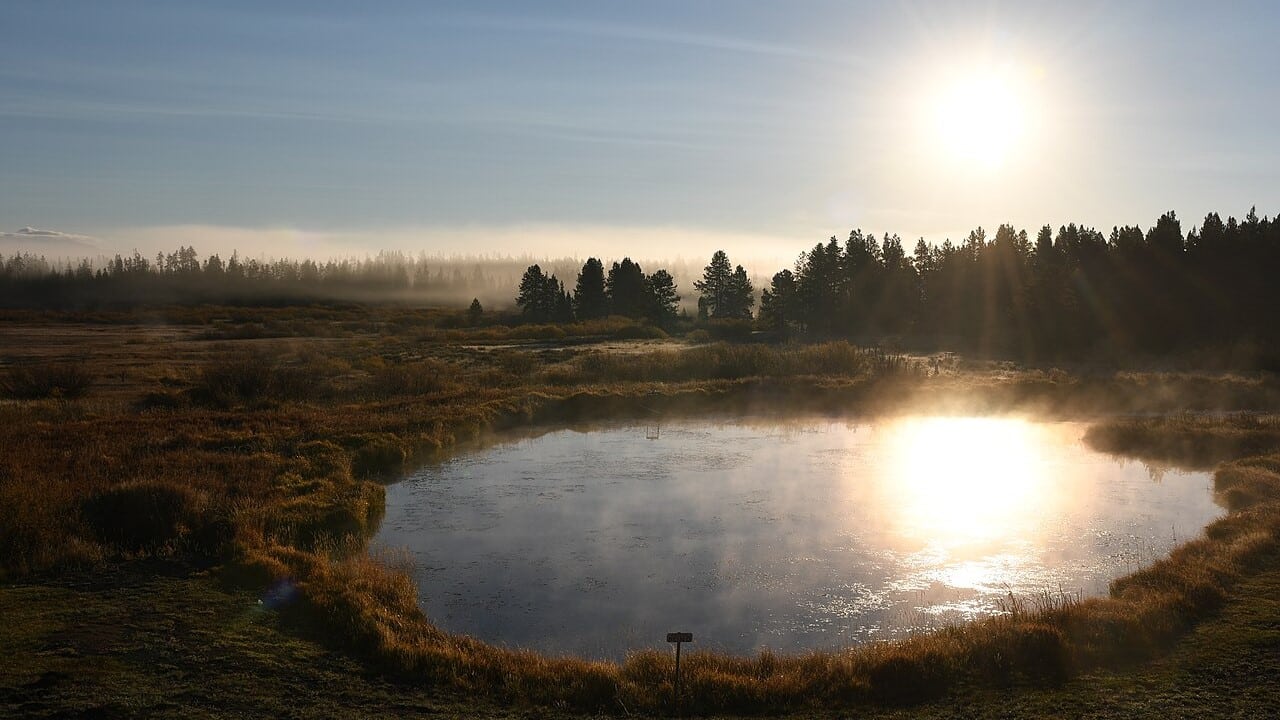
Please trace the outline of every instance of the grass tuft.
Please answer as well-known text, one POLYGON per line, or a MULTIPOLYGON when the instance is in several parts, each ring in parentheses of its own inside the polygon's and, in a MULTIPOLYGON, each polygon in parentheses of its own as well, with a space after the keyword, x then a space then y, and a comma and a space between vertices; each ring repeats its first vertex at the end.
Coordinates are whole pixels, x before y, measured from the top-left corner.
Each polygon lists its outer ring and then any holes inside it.
POLYGON ((207 497, 196 489, 169 481, 142 480, 123 483, 100 492, 88 498, 83 507, 85 519, 99 541, 112 545, 124 552, 153 552, 175 543, 194 531, 202 530, 208 524, 207 497))
POLYGON ((96 380, 95 376, 83 362, 63 362, 62 363, 46 364, 35 363, 11 366, 0 380, 0 391, 12 398, 25 400, 51 398, 75 399, 85 396, 96 380))

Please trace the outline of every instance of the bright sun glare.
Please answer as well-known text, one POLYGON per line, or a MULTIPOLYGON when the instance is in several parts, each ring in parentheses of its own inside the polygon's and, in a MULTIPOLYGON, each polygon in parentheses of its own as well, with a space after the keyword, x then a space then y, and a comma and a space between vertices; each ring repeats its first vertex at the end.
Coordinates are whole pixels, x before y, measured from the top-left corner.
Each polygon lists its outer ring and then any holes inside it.
POLYGON ((891 440, 895 462, 893 485, 902 529, 953 551, 972 544, 1023 536, 1036 523, 1049 505, 1050 483, 1031 425, 1021 420, 998 418, 925 418, 904 420, 893 427, 891 440))
POLYGON ((978 67, 967 71, 951 73, 943 78, 932 101, 934 128, 942 149, 956 161, 968 167, 991 169, 1002 166, 1010 157, 1019 151, 1028 127, 1028 99, 1022 82, 1010 68, 978 67))

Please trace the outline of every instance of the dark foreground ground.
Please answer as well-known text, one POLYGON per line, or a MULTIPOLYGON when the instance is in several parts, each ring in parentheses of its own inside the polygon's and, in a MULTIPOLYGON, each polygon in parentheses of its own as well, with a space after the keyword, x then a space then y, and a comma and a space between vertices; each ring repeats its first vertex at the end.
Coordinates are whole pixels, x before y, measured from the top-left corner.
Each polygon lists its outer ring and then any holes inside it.
MULTIPOLYGON (((9 630, 0 662, 0 715, 16 717, 167 717, 557 717, 562 713, 541 708, 504 708, 453 693, 384 680, 360 663, 282 626, 280 616, 249 593, 226 590, 210 577, 180 566, 148 563, 54 584, 12 586, 0 594, 0 616, 9 630)), ((936 703, 897 710, 857 710, 858 717, 948 717, 1257 718, 1280 717, 1280 558, 1272 558, 1265 570, 1247 582, 1218 616, 1201 624, 1165 658, 1137 668, 1083 675, 1056 689, 1017 688, 1002 692, 961 690, 936 703)))

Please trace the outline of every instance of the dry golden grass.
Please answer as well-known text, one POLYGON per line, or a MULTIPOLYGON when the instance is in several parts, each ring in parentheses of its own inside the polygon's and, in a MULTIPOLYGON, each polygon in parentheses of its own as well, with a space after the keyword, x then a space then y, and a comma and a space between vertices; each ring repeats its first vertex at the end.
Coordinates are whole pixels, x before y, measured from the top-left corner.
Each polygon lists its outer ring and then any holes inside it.
MULTIPOLYGON (((1113 376, 1087 381, 1059 373, 925 377, 910 362, 837 343, 809 346, 716 345, 639 351, 623 357, 586 348, 522 347, 470 351, 435 340, 430 326, 408 340, 387 320, 344 317, 346 339, 311 337, 207 341, 198 332, 157 337, 122 327, 120 337, 153 337, 148 343, 110 358, 112 384, 82 399, 10 400, 0 405, 0 574, 8 578, 68 572, 109 559, 165 554, 217 565, 228 582, 287 589, 297 601, 282 608, 288 617, 398 676, 456 687, 509 701, 613 713, 664 712, 670 695, 671 657, 640 651, 618 664, 503 650, 439 630, 418 609, 414 586, 397 561, 365 555, 362 544, 382 515, 382 479, 402 471, 417 456, 442 451, 485 432, 532 423, 633 415, 792 409, 838 412, 924 402, 979 410, 1060 407, 1073 411, 1160 409, 1183 391, 1185 403, 1227 406, 1235 399, 1277 396, 1268 380, 1230 378, 1113 376), (361 334, 362 321, 379 329, 361 334)), ((695 712, 758 712, 859 702, 904 703, 935 697, 959 682, 1052 684, 1088 667, 1149 658, 1220 605, 1261 556, 1276 553, 1280 527, 1280 455, 1235 460, 1218 468, 1214 482, 1234 512, 1153 566, 1116 581, 1109 599, 1012 599, 1005 615, 891 644, 872 644, 842 652, 734 657, 696 651, 688 657, 685 706, 695 712)), ((1116 451, 1204 461, 1238 458, 1279 446, 1273 421, 1253 417, 1187 417, 1105 425, 1090 438, 1116 451)), ((318 310, 315 317, 291 318, 299 327, 336 322, 318 310)))

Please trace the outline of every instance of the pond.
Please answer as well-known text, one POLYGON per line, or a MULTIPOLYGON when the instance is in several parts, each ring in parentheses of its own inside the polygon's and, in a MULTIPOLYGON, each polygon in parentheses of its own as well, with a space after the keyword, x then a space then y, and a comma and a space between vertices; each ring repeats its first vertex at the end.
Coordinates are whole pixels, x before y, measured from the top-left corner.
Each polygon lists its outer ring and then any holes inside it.
POLYGON ((440 627, 505 646, 597 658, 622 658, 630 649, 660 647, 667 631, 692 631, 696 647, 743 654, 767 647, 782 651, 836 648, 974 619, 996 612, 1010 595, 1105 596, 1110 580, 1151 562, 1225 512, 1213 502, 1211 474, 1156 468, 1092 451, 1082 441, 1087 424, 1006 418, 906 417, 869 422, 822 419, 786 422, 669 422, 660 426, 604 425, 587 431, 561 430, 468 453, 425 468, 387 489, 387 512, 375 543, 410 553, 424 611, 440 627))

